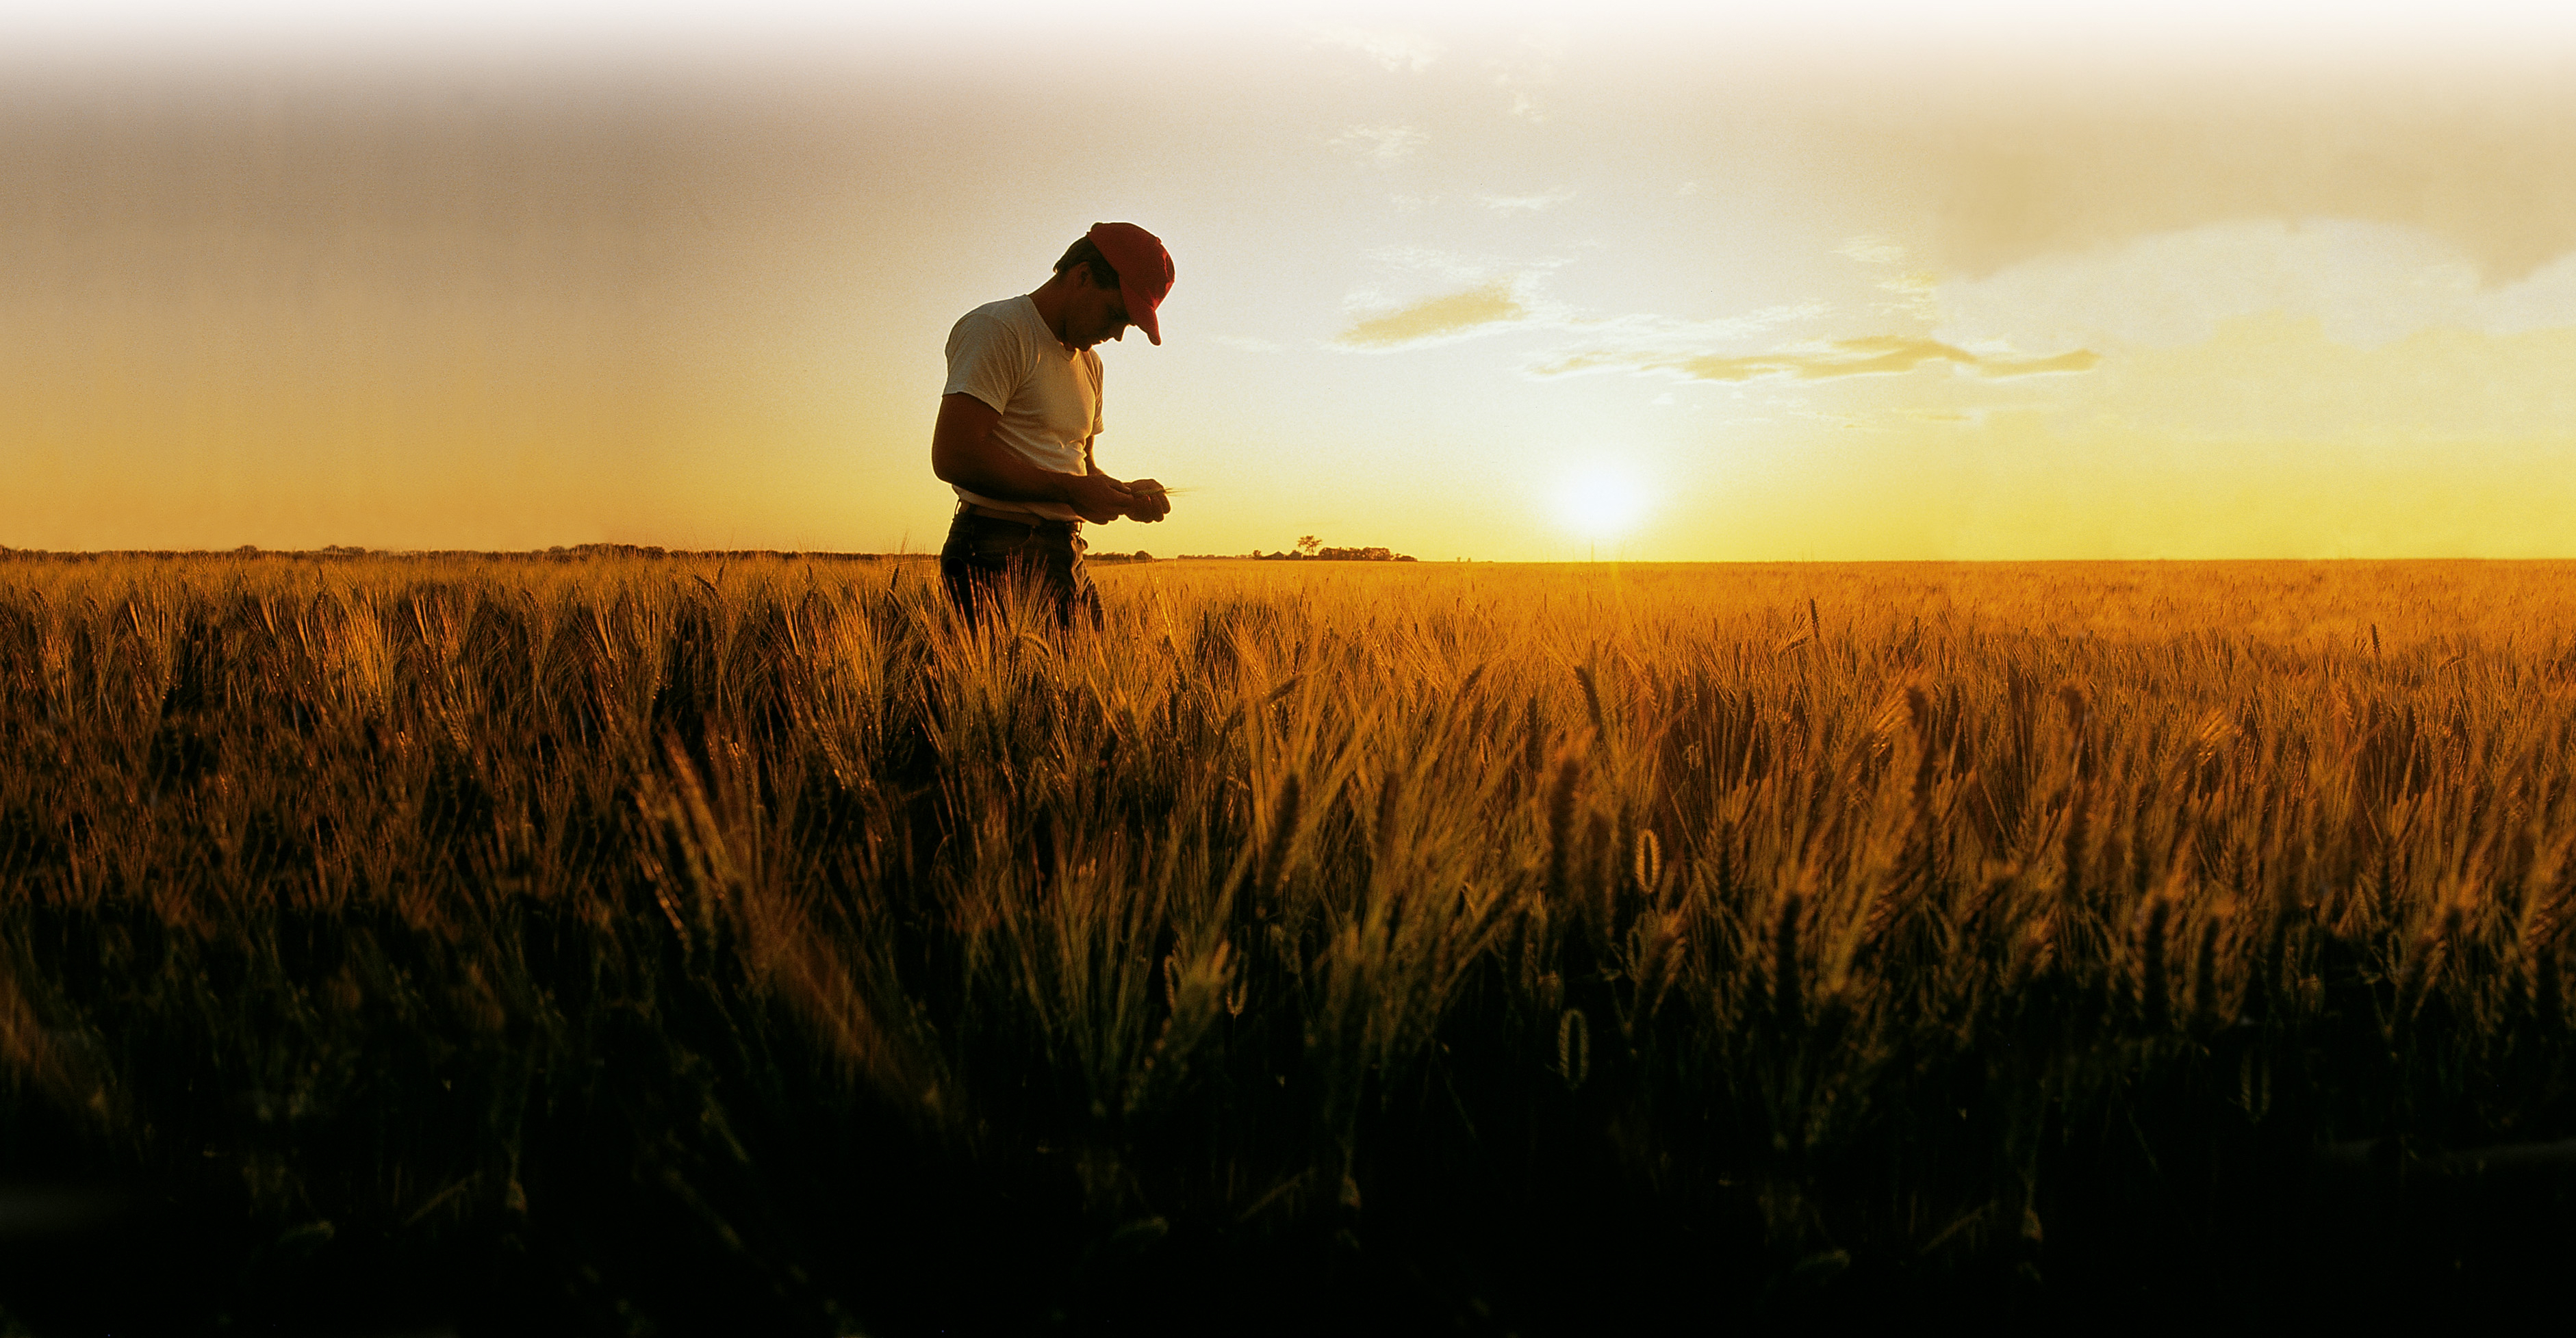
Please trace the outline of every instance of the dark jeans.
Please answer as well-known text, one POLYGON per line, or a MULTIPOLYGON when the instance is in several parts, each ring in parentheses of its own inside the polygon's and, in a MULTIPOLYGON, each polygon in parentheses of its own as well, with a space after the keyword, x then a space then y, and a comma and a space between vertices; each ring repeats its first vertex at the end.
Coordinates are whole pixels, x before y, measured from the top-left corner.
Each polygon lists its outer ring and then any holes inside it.
POLYGON ((972 514, 961 508, 955 517, 939 558, 942 578, 950 596, 971 623, 983 620, 1004 588, 1017 584, 1050 607, 1059 625, 1069 627, 1078 616, 1096 628, 1102 620, 1097 593, 1085 569, 1083 554, 1087 548, 1074 521, 1041 521, 1025 524, 972 514))

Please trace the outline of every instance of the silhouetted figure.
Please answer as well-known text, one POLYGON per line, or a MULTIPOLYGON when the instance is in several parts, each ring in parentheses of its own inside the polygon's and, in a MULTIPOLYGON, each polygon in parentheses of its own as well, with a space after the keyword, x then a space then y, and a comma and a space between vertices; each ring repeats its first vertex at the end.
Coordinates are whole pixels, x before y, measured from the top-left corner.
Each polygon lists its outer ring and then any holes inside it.
POLYGON ((1098 597, 1084 569, 1081 522, 1105 523, 1123 516, 1151 523, 1169 513, 1169 499, 1161 484, 1149 479, 1123 482, 1098 470, 1092 445, 1101 429, 1101 362, 1093 347, 1135 325, 1159 346, 1158 306, 1173 284, 1173 265, 1159 239, 1130 223, 1100 223, 1067 250, 1048 281, 1033 292, 980 306, 956 322, 947 344, 948 375, 932 446, 934 472, 956 490, 960 504, 939 559, 944 583, 971 621, 1001 581, 1028 581, 1053 603, 1059 622, 1069 625, 1077 613, 1098 624, 1098 597))

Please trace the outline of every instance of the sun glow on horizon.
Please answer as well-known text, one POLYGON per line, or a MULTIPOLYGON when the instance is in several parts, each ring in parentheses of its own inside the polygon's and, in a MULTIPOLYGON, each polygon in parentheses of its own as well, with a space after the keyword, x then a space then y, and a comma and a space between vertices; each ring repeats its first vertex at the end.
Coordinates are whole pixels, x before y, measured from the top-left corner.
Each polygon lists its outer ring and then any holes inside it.
POLYGON ((1622 538, 1634 530, 1648 510, 1649 494, 1633 476, 1617 470, 1594 470, 1568 477, 1552 499, 1563 524, 1585 538, 1597 542, 1622 538))

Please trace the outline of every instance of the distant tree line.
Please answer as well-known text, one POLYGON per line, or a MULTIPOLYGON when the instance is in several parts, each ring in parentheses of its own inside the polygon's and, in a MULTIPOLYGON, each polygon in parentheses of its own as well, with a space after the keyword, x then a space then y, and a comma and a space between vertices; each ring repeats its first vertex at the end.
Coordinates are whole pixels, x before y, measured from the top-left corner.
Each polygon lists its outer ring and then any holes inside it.
POLYGON ((1417 560, 1410 555, 1397 554, 1385 547, 1326 547, 1314 535, 1300 537, 1292 550, 1266 554, 1256 548, 1251 556, 1257 560, 1390 561, 1409 562, 1417 560))

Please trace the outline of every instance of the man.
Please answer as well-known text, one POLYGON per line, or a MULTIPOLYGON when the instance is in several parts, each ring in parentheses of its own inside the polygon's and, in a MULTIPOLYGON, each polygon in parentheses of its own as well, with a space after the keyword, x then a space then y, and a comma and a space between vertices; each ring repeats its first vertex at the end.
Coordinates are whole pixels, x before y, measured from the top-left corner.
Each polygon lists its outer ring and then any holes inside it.
POLYGON ((1067 626, 1078 613, 1098 625, 1098 597, 1083 567, 1081 522, 1158 521, 1169 512, 1168 496, 1154 480, 1121 481, 1098 470, 1092 446, 1101 429, 1099 341, 1120 339, 1131 324, 1159 346, 1158 306, 1173 282, 1172 262, 1159 239, 1130 223, 1100 223, 1068 249, 1045 284, 1027 294, 980 306, 957 322, 947 343, 948 377, 931 444, 934 473, 958 494, 959 506, 941 554, 941 577, 970 621, 1003 581, 1028 581, 1067 626))

